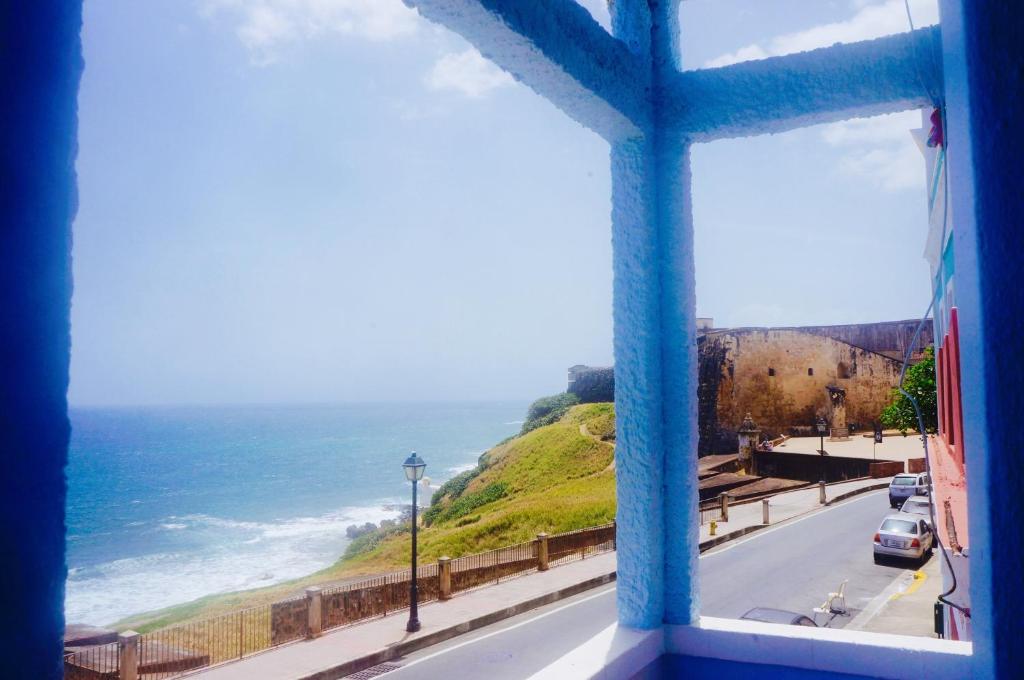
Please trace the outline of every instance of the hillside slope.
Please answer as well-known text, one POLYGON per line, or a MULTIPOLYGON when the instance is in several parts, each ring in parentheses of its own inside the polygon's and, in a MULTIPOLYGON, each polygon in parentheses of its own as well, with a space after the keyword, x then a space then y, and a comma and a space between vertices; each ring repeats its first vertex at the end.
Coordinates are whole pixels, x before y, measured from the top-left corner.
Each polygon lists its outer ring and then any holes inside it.
MULTIPOLYGON (((423 516, 418 541, 421 563, 433 561, 442 556, 456 557, 530 540, 540 532, 556 533, 611 522, 615 515, 614 443, 615 431, 613 404, 605 403, 573 406, 557 421, 509 439, 481 455, 478 467, 445 483, 434 495, 433 504, 423 516)), ((195 620, 288 597, 307 585, 347 581, 366 575, 407 568, 410 548, 409 524, 365 534, 353 542, 343 558, 330 567, 308 577, 262 589, 215 595, 174 607, 128 618, 114 627, 144 632, 189 620, 195 620)))

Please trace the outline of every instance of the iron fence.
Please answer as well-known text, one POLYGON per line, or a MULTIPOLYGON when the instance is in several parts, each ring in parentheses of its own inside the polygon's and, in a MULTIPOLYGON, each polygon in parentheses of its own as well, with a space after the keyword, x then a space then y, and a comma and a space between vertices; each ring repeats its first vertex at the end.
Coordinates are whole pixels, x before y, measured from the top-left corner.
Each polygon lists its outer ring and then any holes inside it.
POLYGON ((614 522, 603 525, 553 535, 548 538, 548 560, 549 566, 556 566, 597 554, 610 551, 615 549, 615 538, 616 526, 614 522))
MULTIPOLYGON (((142 680, 166 680, 194 670, 238 659, 309 635, 310 599, 304 595, 268 604, 146 633, 137 638, 138 677, 142 680)), ((326 631, 409 608, 411 570, 404 570, 321 590, 321 628, 326 631)), ((540 563, 539 539, 462 557, 450 561, 450 595, 536 571, 540 563)), ((615 523, 548 536, 548 565, 553 566, 615 549, 615 523)), ((115 680, 119 678, 120 642, 69 650, 65 655, 65 680, 115 680)), ((441 576, 437 562, 424 565, 418 569, 418 602, 422 604, 440 599, 441 576)))
POLYGON ((66 651, 64 657, 64 680, 117 680, 119 676, 119 653, 117 642, 66 651))
POLYGON ((538 558, 537 541, 535 540, 486 552, 460 557, 451 561, 451 593, 469 590, 480 586, 499 582, 503 579, 521 575, 536 570, 538 566, 538 558))
MULTIPOLYGON (((322 605, 321 613, 323 630, 340 627, 372 618, 385 616, 390 612, 408 608, 410 601, 411 570, 404 570, 331 588, 326 588, 321 591, 322 605)), ((430 563, 417 568, 418 603, 422 604, 439 599, 438 564, 430 563)))
POLYGON ((714 520, 715 521, 722 520, 722 505, 721 500, 718 498, 699 502, 699 523, 702 525, 714 520))
MULTIPOLYGON (((185 672, 234 660, 267 649, 276 644, 272 631, 277 607, 292 607, 293 600, 250 608, 211 618, 170 627, 141 635, 138 644, 139 677, 148 680, 162 680, 175 677, 185 672)), ((301 635, 305 634, 304 626, 301 635)))

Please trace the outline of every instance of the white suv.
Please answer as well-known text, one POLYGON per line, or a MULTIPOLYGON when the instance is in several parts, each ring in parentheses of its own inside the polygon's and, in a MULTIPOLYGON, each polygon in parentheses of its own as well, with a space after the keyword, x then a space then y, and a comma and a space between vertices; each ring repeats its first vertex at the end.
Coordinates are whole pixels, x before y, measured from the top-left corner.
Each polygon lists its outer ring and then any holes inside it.
POLYGON ((900 507, 905 500, 911 497, 918 495, 925 496, 929 495, 929 481, 927 473, 913 473, 909 474, 899 474, 894 477, 890 483, 889 488, 889 499, 890 507, 895 508, 900 507))

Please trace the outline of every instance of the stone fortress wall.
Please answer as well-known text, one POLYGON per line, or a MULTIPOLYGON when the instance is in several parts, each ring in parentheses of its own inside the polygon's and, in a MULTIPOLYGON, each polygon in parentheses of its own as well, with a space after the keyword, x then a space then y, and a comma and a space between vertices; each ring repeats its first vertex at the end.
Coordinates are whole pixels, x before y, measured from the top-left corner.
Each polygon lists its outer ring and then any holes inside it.
MULTIPOLYGON (((829 326, 715 329, 711 319, 701 319, 698 328, 698 394, 700 454, 736 452, 737 428, 748 411, 764 433, 774 435, 800 431, 806 433, 819 415, 828 420, 827 386, 845 389, 846 422, 855 427, 870 428, 891 399, 892 389, 897 385, 903 359, 919 321, 915 320, 829 326)), ((569 369, 569 390, 585 402, 614 400, 614 369, 576 366, 569 369)), ((911 353, 912 364, 919 360, 933 340, 931 322, 927 321, 911 353)))

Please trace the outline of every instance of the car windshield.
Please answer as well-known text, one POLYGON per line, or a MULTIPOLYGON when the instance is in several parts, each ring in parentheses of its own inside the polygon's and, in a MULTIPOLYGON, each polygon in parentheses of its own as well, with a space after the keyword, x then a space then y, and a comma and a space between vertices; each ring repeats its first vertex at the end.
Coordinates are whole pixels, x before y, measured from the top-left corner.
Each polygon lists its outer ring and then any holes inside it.
POLYGON ((917 534, 917 527, 916 522, 908 520, 894 519, 886 519, 881 526, 881 531, 913 534, 917 534))
POLYGON ((897 477, 893 479, 892 484, 898 486, 906 486, 915 485, 916 478, 912 477, 897 477))
POLYGON ((918 514, 928 514, 928 507, 927 503, 917 502, 907 502, 903 507, 903 512, 910 512, 918 514))

